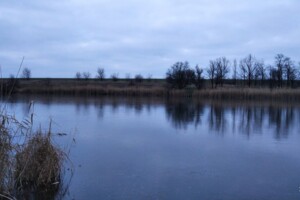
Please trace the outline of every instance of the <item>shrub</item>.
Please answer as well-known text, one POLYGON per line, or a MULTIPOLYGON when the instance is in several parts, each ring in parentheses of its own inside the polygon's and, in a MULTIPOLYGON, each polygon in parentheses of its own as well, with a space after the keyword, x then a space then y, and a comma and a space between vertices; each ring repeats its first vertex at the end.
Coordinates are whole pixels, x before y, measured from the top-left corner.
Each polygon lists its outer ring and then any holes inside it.
POLYGON ((188 62, 177 62, 169 69, 168 70, 166 74, 166 81, 170 84, 175 88, 182 89, 186 87, 188 85, 194 83, 195 79, 195 73, 193 69, 190 69, 189 64, 188 62))
POLYGON ((43 134, 40 132, 38 132, 30 138, 21 151, 16 154, 16 170, 15 175, 17 178, 17 184, 24 187, 42 188, 48 187, 51 185, 56 185, 53 183, 59 183, 61 178, 61 171, 62 163, 64 156, 63 151, 53 145, 50 138, 50 134, 43 134))
POLYGON ((135 81, 138 83, 141 83, 143 80, 143 76, 141 74, 137 74, 135 77, 135 81))
POLYGON ((119 74, 115 73, 111 75, 111 79, 115 82, 119 80, 118 75, 119 74))

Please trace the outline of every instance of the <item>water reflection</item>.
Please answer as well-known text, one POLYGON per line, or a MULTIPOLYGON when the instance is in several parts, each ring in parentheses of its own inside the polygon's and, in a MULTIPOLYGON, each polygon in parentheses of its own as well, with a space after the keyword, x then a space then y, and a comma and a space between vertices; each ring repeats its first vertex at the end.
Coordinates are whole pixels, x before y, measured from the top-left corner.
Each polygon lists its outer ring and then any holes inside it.
MULTIPOLYGON (((69 190, 70 194, 62 198, 71 199, 130 199, 232 199, 242 199, 246 197, 252 199, 298 199, 298 182, 295 177, 300 174, 299 147, 299 126, 300 106, 296 104, 289 105, 285 104, 245 102, 214 102, 153 98, 96 98, 52 97, 23 96, 9 106, 20 113, 27 112, 25 108, 32 99, 36 102, 36 113, 44 118, 53 115, 55 120, 64 126, 57 129, 61 131, 67 131, 73 128, 78 128, 75 147, 71 151, 70 158, 75 167, 75 175, 69 190)), ((54 193, 44 196, 30 193, 28 199, 60 199, 58 195, 54 193)), ((64 137, 59 137, 59 144, 68 144, 73 137, 70 134, 64 137)))
POLYGON ((299 126, 295 123, 299 117, 299 109, 297 105, 293 106, 289 105, 285 106, 281 105, 271 105, 267 106, 263 105, 251 105, 210 103, 176 102, 166 102, 165 107, 167 117, 175 129, 187 129, 188 125, 202 126, 208 125, 209 131, 224 134, 234 133, 243 134, 249 137, 252 134, 262 134, 265 129, 270 129, 276 139, 287 138, 293 127, 299 129, 299 126))
POLYGON ((209 114, 208 120, 209 128, 212 130, 214 130, 221 133, 224 133, 226 129, 226 121, 225 112, 225 108, 219 105, 211 105, 209 109, 210 109, 209 114))
MULTIPOLYGON (((33 99, 50 107, 53 104, 67 104, 65 105, 75 104, 77 115, 88 115, 92 112, 96 112, 99 119, 104 118, 107 112, 114 114, 118 113, 120 107, 124 108, 126 112, 134 111, 136 115, 146 112, 150 113, 154 109, 161 106, 165 111, 165 116, 175 129, 179 129, 185 130, 191 125, 196 128, 200 126, 208 126, 207 131, 222 134, 243 134, 249 137, 253 134, 263 134, 265 129, 270 129, 265 132, 273 132, 276 139, 286 138, 294 127, 299 129, 298 120, 300 111, 299 104, 279 104, 270 102, 266 103, 225 102, 211 102, 187 100, 180 100, 156 98, 87 98, 51 97, 38 97, 22 96, 22 102, 29 102, 33 99)), ((23 104, 23 112, 27 112, 28 104, 23 104)))
POLYGON ((171 123, 172 123, 175 128, 180 129, 186 129, 189 124, 194 124, 195 126, 196 127, 202 123, 202 117, 204 110, 204 104, 197 102, 199 103, 193 103, 189 101, 181 101, 177 102, 171 101, 170 100, 165 102, 165 104, 166 116, 171 123))

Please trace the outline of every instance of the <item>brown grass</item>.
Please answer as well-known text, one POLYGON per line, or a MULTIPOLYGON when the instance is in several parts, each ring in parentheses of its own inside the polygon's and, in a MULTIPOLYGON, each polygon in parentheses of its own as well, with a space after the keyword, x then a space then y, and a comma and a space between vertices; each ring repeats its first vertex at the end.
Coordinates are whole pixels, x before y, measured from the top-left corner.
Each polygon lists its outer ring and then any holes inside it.
POLYGON ((0 130, 0 199, 16 199, 12 196, 24 197, 26 193, 35 194, 38 192, 41 193, 58 190, 61 184, 61 179, 63 168, 63 163, 67 156, 63 151, 52 142, 51 136, 51 132, 44 134, 40 131, 34 132, 31 131, 32 121, 30 124, 30 120, 26 120, 23 122, 19 122, 13 117, 3 114, 0 117, 1 121, 0 130))
POLYGON ((14 91, 17 93, 30 94, 57 95, 91 96, 129 96, 140 97, 144 96, 149 97, 149 96, 158 97, 172 97, 185 98, 226 100, 287 100, 289 101, 300 100, 300 88, 295 89, 287 88, 280 88, 270 89, 266 87, 262 88, 249 88, 238 86, 226 85, 222 88, 212 89, 208 87, 204 87, 204 89, 197 90, 192 88, 179 90, 169 88, 167 84, 162 80, 158 81, 158 80, 149 82, 145 81, 141 83, 132 83, 129 81, 123 80, 116 82, 105 80, 107 81, 87 80, 57 79, 51 79, 47 80, 41 79, 33 79, 35 80, 23 81, 20 82, 20 87, 14 91))
POLYGON ((16 183, 19 187, 24 188, 44 188, 46 190, 59 183, 61 179, 60 175, 61 175, 62 162, 64 159, 64 155, 63 151, 58 148, 52 143, 51 139, 50 134, 43 134, 39 131, 31 137, 28 140, 24 146, 16 155, 16 164, 15 177, 16 183))

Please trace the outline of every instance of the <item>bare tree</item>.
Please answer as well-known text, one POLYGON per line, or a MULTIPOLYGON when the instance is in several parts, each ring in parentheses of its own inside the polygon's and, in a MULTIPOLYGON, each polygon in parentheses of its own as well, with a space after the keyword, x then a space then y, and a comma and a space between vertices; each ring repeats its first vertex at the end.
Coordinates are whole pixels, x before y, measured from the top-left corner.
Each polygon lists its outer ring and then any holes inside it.
POLYGON ((297 78, 297 73, 298 73, 293 61, 288 57, 285 57, 284 62, 284 77, 287 83, 287 86, 292 87, 294 84, 294 82, 297 78))
POLYGON ((282 88, 284 80, 286 80, 286 85, 289 86, 293 86, 294 82, 294 81, 297 77, 297 70, 293 61, 288 57, 282 54, 277 54, 275 57, 276 75, 277 86, 282 88))
POLYGON ((240 67, 242 75, 242 77, 244 80, 247 79, 247 83, 248 87, 250 87, 252 82, 255 77, 256 65, 256 61, 255 57, 250 54, 249 55, 240 61, 240 67))
POLYGON ((223 86, 224 81, 226 77, 229 72, 229 63, 230 63, 228 59, 226 57, 222 57, 215 60, 215 62, 217 67, 216 72, 216 84, 218 84, 222 86, 223 86))
POLYGON ((277 70, 273 67, 271 66, 268 67, 269 75, 269 87, 272 88, 274 87, 277 80, 278 74, 277 70))
POLYGON ((27 80, 31 78, 31 70, 29 68, 25 67, 22 72, 22 76, 20 77, 27 79, 27 80))
POLYGON ((277 77, 278 87, 282 87, 283 85, 283 81, 284 65, 285 59, 286 59, 284 55, 282 54, 277 54, 275 57, 275 65, 277 69, 276 68, 277 72, 277 77))
POLYGON ((207 70, 208 77, 210 80, 211 84, 211 88, 214 88, 214 81, 216 74, 217 65, 216 62, 211 60, 210 63, 209 68, 207 70))
POLYGON ((238 60, 234 59, 233 64, 233 76, 232 76, 234 83, 234 85, 236 85, 237 77, 237 61, 238 60))
POLYGON ((81 79, 82 77, 81 73, 79 72, 78 71, 75 75, 76 80, 77 79, 81 79))
POLYGON ((111 79, 116 82, 117 80, 118 82, 119 78, 118 73, 114 73, 111 75, 111 79))
POLYGON ((197 66, 196 64, 195 71, 195 84, 197 88, 197 89, 201 89, 203 87, 203 83, 204 79, 203 76, 203 69, 199 68, 198 64, 197 66))
POLYGON ((296 79, 299 80, 300 78, 300 63, 299 61, 297 70, 296 79))
POLYGON ((263 80, 266 80, 266 69, 265 65, 263 61, 258 61, 254 64, 256 65, 255 70, 255 80, 259 80, 261 85, 263 85, 261 84, 265 81, 263 80))
POLYGON ((90 72, 83 72, 83 75, 84 79, 88 80, 91 76, 90 72))
POLYGON ((98 68, 97 70, 97 74, 96 78, 100 79, 101 81, 104 80, 105 76, 105 72, 103 68, 98 68))

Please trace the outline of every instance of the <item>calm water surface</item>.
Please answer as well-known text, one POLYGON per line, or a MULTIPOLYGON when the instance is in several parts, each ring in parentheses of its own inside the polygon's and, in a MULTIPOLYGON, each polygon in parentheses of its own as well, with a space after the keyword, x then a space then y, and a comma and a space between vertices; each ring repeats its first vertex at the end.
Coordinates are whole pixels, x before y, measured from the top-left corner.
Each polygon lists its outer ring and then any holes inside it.
POLYGON ((8 104, 9 112, 14 113, 19 118, 25 118, 28 114, 28 102, 34 100, 35 126, 47 128, 49 123, 49 118, 53 119, 53 132, 69 133, 65 137, 56 136, 54 140, 64 148, 72 147, 70 157, 74 166, 74 175, 69 186, 68 194, 63 199, 196 199, 252 199, 291 199, 300 200, 300 107, 295 105, 268 103, 261 104, 231 103, 212 103, 159 99, 85 98, 77 98, 55 97, 50 98, 32 97, 19 97, 8 104))

